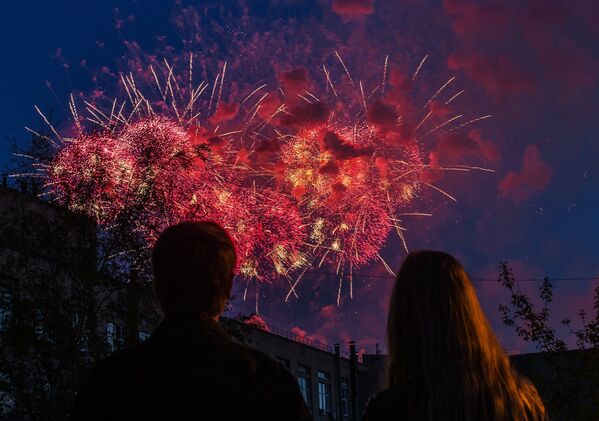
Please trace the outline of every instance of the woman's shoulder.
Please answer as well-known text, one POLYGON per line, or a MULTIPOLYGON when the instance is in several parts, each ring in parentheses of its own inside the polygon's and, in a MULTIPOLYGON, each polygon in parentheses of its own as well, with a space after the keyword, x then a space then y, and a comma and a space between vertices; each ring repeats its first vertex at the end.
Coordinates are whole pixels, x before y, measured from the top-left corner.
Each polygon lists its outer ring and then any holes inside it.
POLYGON ((413 389, 410 384, 402 384, 382 391, 371 397, 367 404, 363 419, 365 421, 380 421, 393 419, 393 420, 405 418, 406 419, 413 419, 414 415, 414 402, 413 389))

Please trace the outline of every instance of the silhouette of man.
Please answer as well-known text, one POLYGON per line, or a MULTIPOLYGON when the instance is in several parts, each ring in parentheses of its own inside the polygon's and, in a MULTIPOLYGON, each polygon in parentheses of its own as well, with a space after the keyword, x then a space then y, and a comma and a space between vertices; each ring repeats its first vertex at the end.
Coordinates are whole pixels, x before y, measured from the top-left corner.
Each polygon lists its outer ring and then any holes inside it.
POLYGON ((115 354, 100 364, 92 373, 77 397, 73 414, 73 420, 110 419, 176 420, 180 419, 249 420, 307 420, 311 419, 295 380, 284 367, 264 354, 231 341, 217 321, 230 295, 236 260, 235 249, 229 236, 219 225, 209 222, 184 222, 166 229, 160 236, 153 249, 152 262, 156 292, 166 318, 146 342, 115 354))

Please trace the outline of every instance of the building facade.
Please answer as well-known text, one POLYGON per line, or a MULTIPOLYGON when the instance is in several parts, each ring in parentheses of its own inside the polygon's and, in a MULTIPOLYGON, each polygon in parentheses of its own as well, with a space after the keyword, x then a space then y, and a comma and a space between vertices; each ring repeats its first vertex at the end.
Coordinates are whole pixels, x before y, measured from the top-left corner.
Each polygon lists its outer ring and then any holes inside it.
MULTIPOLYGON (((283 330, 271 326, 266 329, 251 327, 246 331, 245 340, 246 345, 267 354, 284 365, 297 380, 300 391, 315 420, 352 420, 352 400, 351 391, 357 365, 352 363, 351 355, 342 352, 339 345, 332 347, 310 341, 283 330)), ((355 347, 352 347, 356 362, 355 347)))

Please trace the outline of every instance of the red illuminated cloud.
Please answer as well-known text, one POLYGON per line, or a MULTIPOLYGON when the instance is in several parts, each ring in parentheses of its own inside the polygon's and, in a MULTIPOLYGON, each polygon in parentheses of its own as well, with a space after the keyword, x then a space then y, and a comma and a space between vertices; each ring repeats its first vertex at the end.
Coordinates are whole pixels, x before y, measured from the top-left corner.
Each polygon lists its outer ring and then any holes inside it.
POLYGON ((351 144, 347 143, 340 137, 336 134, 332 132, 326 132, 321 140, 321 149, 325 151, 331 152, 336 159, 343 160, 351 159, 371 155, 373 151, 372 148, 359 148, 351 144))
POLYGON ((279 153, 280 149, 280 142, 275 138, 273 139, 261 142, 256 148, 254 156, 257 161, 262 162, 272 162, 274 156, 279 153))
POLYGON ((391 130, 396 126, 399 115, 393 106, 388 105, 377 99, 368 109, 367 118, 368 122, 378 126, 384 130, 391 130))
POLYGON ((596 58, 578 46, 571 40, 563 40, 559 45, 550 47, 543 54, 542 59, 547 66, 549 77, 564 84, 567 89, 575 88, 586 89, 592 89, 596 85, 599 74, 599 63, 596 58))
POLYGON ((223 103, 219 103, 216 111, 209 119, 211 124, 215 125, 223 121, 233 119, 237 114, 239 109, 239 105, 234 103, 229 104, 223 103))
POLYGON ((323 165, 318 170, 320 174, 334 176, 338 174, 339 172, 339 167, 334 160, 329 160, 323 165))
POLYGON ((287 95, 298 93, 302 93, 307 90, 308 90, 311 83, 307 69, 299 67, 289 71, 283 72, 279 75, 279 80, 283 88, 287 95))
POLYGON ((292 333, 302 338, 308 337, 307 336, 307 331, 296 326, 291 329, 291 331, 292 333))
POLYGON ((266 331, 270 331, 268 324, 266 322, 260 315, 256 314, 251 314, 244 322, 245 324, 255 328, 258 329, 266 331))
POLYGON ((573 97, 590 92, 596 85, 599 79, 599 62, 589 47, 597 43, 595 23, 599 15, 596 0, 582 0, 575 2, 566 2, 559 0, 530 0, 523 2, 512 0, 489 0, 483 3, 472 0, 443 0, 444 11, 452 18, 452 28, 456 36, 456 50, 448 58, 448 67, 453 70, 462 70, 470 78, 478 83, 489 93, 496 97, 503 97, 510 94, 535 93, 537 87, 552 83, 552 91, 560 95, 573 97))
POLYGON ((439 116, 447 116, 451 111, 451 107, 442 102, 435 101, 431 101, 430 105, 429 103, 429 108, 432 114, 432 115, 439 116))
POLYGON ((333 11, 340 15, 344 18, 349 19, 356 18, 367 15, 372 14, 374 10, 373 0, 334 0, 332 7, 333 11))
POLYGON ((443 5, 446 12, 455 18, 452 24, 454 32, 461 35, 473 35, 477 36, 482 35, 486 37, 496 37, 504 33, 510 20, 509 9, 504 2, 491 1, 484 5, 476 2, 465 0, 444 0, 443 5))
POLYGON ((328 107, 322 103, 319 102, 315 103, 302 103, 289 109, 289 113, 281 117, 280 121, 281 125, 286 126, 313 125, 321 124, 327 121, 330 112, 328 107))
POLYGON ((270 120, 277 110, 281 104, 281 101, 278 96, 276 92, 270 92, 260 103, 258 110, 258 114, 261 118, 270 120))
POLYGON ((491 141, 483 140, 481 129, 474 129, 466 134, 453 132, 446 134, 440 138, 438 144, 433 153, 436 158, 442 158, 443 162, 458 163, 464 158, 468 156, 473 156, 480 157, 489 161, 497 161, 500 157, 498 150, 491 141))
POLYGON ((386 100, 397 106, 403 106, 410 103, 410 99, 409 94, 413 86, 413 82, 405 70, 399 69, 392 69, 390 73, 390 87, 385 96, 386 100))
POLYGON ((278 153, 280 150, 280 145, 277 139, 276 138, 271 140, 261 142, 259 146, 256 148, 256 152, 259 153, 278 153))
POLYGON ((518 201, 524 200, 545 188, 550 182, 552 177, 553 171, 541 158, 537 146, 531 145, 525 149, 523 166, 519 172, 510 171, 500 183, 500 191, 502 196, 518 201))
POLYGON ((452 70, 461 70, 465 72, 467 76, 479 83, 490 94, 497 97, 502 97, 508 94, 526 92, 530 93, 534 92, 537 82, 536 76, 528 69, 512 57, 498 54, 491 56, 481 51, 469 50, 464 50, 449 55, 448 60, 448 68, 452 70))

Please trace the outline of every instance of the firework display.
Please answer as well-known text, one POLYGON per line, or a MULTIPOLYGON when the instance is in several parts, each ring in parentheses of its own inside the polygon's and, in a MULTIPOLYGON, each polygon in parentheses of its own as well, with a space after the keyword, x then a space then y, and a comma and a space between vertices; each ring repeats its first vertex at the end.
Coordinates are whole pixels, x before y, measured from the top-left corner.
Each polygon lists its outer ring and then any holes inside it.
MULTIPOLYGON (((182 80, 166 61, 164 68, 147 67, 137 76, 154 84, 147 93, 133 74, 119 78, 128 98, 105 106, 85 101, 87 118, 83 119, 72 96, 70 104, 77 134, 72 138, 63 138, 50 126, 57 140, 47 139, 58 148, 52 160, 40 168, 47 172, 47 189, 61 204, 88 214, 107 227, 124 215, 150 246, 162 229, 181 220, 214 220, 230 232, 238 252, 238 274, 244 278, 269 283, 283 277, 291 286, 286 298, 295 293, 299 281, 309 268, 330 265, 339 276, 338 304, 344 276, 349 276, 349 291, 352 295, 352 272, 378 259, 391 271, 380 254, 391 232, 397 233, 407 250, 400 215, 428 215, 408 208, 426 185, 452 197, 428 182, 427 173, 436 164, 428 161, 424 143, 419 140, 418 128, 424 129, 432 111, 417 124, 398 112, 400 105, 385 101, 384 91, 389 66, 386 58, 380 96, 366 96, 362 82, 356 84, 340 56, 335 51, 344 79, 336 86, 330 71, 323 66, 326 91, 319 94, 306 90, 308 76, 304 70, 293 70, 282 76, 278 90, 265 85, 249 90, 239 103, 222 101, 227 62, 212 83, 202 82, 195 88, 192 83, 193 56, 189 58, 188 81, 182 80)), ((427 128, 425 137, 457 120, 453 117, 427 128)), ((432 109, 433 101, 449 83, 444 84, 424 107, 432 109)), ((437 168, 466 171, 469 167, 437 168)), ((447 129, 453 130, 480 119, 447 129)))

